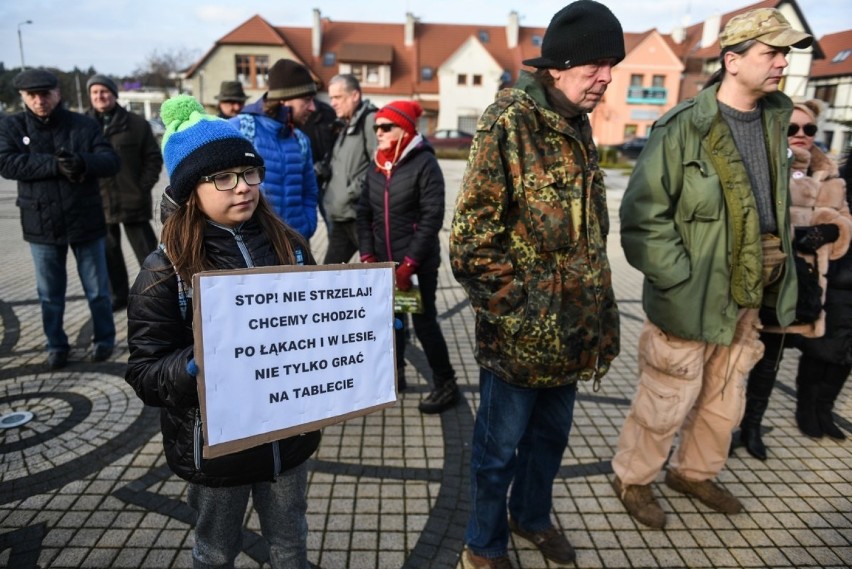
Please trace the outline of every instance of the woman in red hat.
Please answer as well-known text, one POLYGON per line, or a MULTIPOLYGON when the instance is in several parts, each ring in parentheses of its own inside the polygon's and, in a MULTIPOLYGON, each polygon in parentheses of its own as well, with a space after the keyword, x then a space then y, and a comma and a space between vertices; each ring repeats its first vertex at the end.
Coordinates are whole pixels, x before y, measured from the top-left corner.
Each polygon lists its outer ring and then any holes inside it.
MULTIPOLYGON (((378 141, 374 167, 367 174, 361 198, 358 204, 357 225, 362 262, 392 261, 398 264, 396 271, 396 287, 403 291, 411 290, 414 278, 422 296, 423 312, 412 315, 415 333, 422 346, 433 375, 434 386, 431 392, 418 406, 422 413, 439 413, 455 405, 459 398, 459 391, 445 340, 437 320, 436 295, 440 257, 439 232, 443 224, 445 200, 444 179, 433 150, 426 140, 417 132, 416 124, 423 111, 420 105, 413 101, 393 101, 377 112, 374 127, 378 141)), ((404 330, 396 330, 398 386, 401 391, 406 385, 403 373, 405 340, 404 330)))

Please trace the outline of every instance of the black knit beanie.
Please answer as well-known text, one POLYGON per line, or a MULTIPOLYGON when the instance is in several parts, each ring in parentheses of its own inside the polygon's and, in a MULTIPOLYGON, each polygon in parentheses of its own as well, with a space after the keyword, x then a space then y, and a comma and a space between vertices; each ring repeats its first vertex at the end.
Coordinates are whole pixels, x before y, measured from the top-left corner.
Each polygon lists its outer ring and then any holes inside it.
POLYGON ((579 0, 566 6, 554 15, 546 31, 542 42, 541 57, 522 61, 525 65, 538 68, 565 69, 582 65, 605 59, 614 59, 619 63, 625 56, 624 37, 622 27, 613 13, 604 4, 591 0, 579 0))
POLYGON ((307 68, 295 61, 287 59, 279 59, 268 72, 269 88, 267 95, 268 100, 288 100, 317 94, 316 85, 307 68))

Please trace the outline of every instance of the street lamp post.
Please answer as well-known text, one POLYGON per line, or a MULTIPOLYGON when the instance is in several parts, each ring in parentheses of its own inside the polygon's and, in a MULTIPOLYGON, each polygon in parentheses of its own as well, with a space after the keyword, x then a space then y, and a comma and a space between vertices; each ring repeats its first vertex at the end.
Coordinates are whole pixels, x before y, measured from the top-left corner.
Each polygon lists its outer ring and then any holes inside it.
POLYGON ((22 71, 26 69, 24 59, 23 45, 22 41, 21 26, 24 25, 31 24, 34 22, 31 20, 28 20, 18 23, 17 27, 17 31, 19 40, 19 45, 21 61, 21 67, 22 71))

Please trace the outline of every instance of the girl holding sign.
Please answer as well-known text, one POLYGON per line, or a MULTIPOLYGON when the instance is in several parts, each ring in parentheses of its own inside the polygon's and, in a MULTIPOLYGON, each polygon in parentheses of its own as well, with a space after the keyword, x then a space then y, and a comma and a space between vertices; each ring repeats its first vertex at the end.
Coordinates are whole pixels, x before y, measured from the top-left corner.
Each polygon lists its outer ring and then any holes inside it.
POLYGON ((191 296, 185 287, 199 271, 290 264, 314 264, 305 240, 275 216, 258 190, 265 176, 263 159, 237 129, 222 119, 209 116, 194 98, 183 95, 164 102, 161 112, 166 128, 162 148, 171 184, 163 198, 171 200, 173 208, 162 228, 163 247, 148 255, 131 291, 128 310, 128 340, 130 351, 126 379, 145 404, 161 407, 161 425, 167 462, 174 473, 189 482, 188 503, 198 514, 193 552, 195 567, 231 567, 241 548, 242 527, 250 494, 259 516, 263 536, 269 541, 271 567, 307 569, 307 460, 321 440, 318 430, 206 461, 200 456, 203 443, 193 344, 191 296))

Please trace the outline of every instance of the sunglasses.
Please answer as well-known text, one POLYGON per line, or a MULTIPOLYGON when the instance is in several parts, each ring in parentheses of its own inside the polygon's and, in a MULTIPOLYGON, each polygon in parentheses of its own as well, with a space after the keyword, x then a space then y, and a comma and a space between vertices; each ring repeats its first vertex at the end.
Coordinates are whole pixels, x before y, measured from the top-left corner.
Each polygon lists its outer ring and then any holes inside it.
POLYGON ((265 177, 265 167, 254 167, 241 172, 224 172, 216 174, 212 176, 202 176, 200 181, 207 182, 212 182, 216 190, 221 191, 228 191, 236 188, 239 182, 241 176, 247 184, 253 186, 262 183, 265 177))
POLYGON ((790 137, 794 136, 798 133, 800 128, 803 130, 805 135, 809 137, 813 137, 816 133, 818 129, 817 125, 810 123, 803 125, 799 125, 792 122, 788 127, 787 136, 790 137))
POLYGON ((398 126, 392 123, 385 123, 383 124, 374 124, 373 127, 374 132, 380 131, 386 133, 390 132, 394 128, 398 126))

